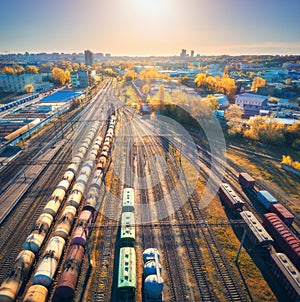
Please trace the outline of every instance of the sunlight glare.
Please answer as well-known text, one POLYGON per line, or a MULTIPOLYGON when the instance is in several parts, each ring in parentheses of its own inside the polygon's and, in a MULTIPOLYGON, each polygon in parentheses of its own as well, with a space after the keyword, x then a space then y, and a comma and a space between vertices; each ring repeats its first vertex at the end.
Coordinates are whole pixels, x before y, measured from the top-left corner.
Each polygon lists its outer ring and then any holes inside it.
POLYGON ((134 0, 133 2, 133 6, 134 4, 136 10, 140 13, 155 14, 159 14, 165 11, 168 0, 134 0))

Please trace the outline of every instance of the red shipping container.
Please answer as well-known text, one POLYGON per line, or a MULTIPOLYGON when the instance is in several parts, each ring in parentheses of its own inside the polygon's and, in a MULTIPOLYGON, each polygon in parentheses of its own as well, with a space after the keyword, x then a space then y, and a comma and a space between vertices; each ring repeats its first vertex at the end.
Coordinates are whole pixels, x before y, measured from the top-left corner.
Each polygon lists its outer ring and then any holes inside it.
POLYGON ((255 184, 255 179, 251 177, 248 173, 240 173, 239 176, 239 182, 243 187, 250 188, 254 188, 255 184))
POLYGON ((278 216, 286 225, 291 226, 292 223, 294 219, 294 215, 281 204, 279 203, 275 204, 272 204, 270 208, 270 211, 277 214, 278 216))

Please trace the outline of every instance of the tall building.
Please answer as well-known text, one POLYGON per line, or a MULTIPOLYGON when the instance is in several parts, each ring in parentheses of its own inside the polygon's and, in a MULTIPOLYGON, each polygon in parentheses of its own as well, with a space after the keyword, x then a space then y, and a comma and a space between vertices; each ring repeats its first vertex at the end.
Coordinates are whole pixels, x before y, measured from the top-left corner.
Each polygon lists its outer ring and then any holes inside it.
POLYGON ((191 57, 194 57, 194 50, 191 50, 191 57))
POLYGON ((182 49, 180 56, 182 57, 186 57, 187 54, 185 49, 182 49))
POLYGON ((88 66, 92 65, 94 62, 93 53, 89 50, 85 50, 85 65, 88 66))

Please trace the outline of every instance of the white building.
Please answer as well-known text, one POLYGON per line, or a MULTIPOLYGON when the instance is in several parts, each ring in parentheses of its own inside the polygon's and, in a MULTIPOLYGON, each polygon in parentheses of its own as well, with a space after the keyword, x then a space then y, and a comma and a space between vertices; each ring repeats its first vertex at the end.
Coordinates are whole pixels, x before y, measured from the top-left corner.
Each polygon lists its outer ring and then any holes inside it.
POLYGON ((268 97, 266 96, 256 94, 252 93, 242 93, 236 96, 235 104, 239 106, 243 109, 245 114, 250 115, 254 115, 259 114, 260 109, 264 109, 267 107, 267 103, 268 97))
POLYGON ((5 92, 26 92, 25 88, 23 88, 27 85, 33 85, 34 89, 34 91, 43 91, 51 89, 53 86, 52 84, 48 82, 44 82, 41 75, 37 74, 23 74, 18 76, 12 75, 0 74, 0 88, 5 92))

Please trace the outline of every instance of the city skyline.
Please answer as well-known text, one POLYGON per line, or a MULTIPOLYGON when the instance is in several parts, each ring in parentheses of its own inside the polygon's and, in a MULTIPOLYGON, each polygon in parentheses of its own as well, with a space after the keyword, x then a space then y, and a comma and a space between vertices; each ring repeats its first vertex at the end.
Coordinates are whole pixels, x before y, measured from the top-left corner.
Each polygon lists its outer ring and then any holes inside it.
POLYGON ((283 1, 235 0, 220 1, 216 0, 189 0, 183 1, 173 0, 93 0, 87 2, 80 0, 53 1, 49 2, 33 0, 23 1, 13 0, 8 2, 1 3, 0 20, 0 53, 16 53, 63 52, 67 53, 82 52, 87 48, 96 53, 110 53, 114 56, 162 56, 179 55, 182 48, 187 49, 188 53, 192 50, 201 55, 217 55, 226 54, 230 55, 253 54, 300 54, 300 21, 297 14, 300 10, 300 2, 296 0, 283 1))

